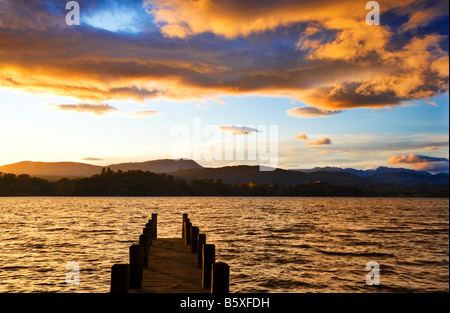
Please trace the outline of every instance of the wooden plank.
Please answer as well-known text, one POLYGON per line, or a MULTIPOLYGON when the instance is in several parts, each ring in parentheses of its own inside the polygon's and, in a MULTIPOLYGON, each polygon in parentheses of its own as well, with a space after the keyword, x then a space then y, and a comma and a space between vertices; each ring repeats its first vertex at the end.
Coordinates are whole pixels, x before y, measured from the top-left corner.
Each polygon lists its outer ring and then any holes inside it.
POLYGON ((202 270, 198 266, 198 258, 197 253, 191 253, 191 247, 185 245, 184 239, 180 238, 160 238, 153 240, 148 259, 148 267, 143 270, 142 289, 130 289, 129 292, 136 293, 210 293, 210 289, 206 289, 202 288, 202 270))

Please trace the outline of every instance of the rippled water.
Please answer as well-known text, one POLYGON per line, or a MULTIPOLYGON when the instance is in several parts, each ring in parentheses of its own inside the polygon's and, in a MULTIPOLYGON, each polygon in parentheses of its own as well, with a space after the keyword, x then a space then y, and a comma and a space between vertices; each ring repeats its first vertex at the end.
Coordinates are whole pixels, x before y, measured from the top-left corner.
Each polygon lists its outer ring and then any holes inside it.
POLYGON ((336 198, 217 198, 211 197, 187 198, 0 198, 0 292, 109 292, 110 268, 115 263, 128 262, 128 247, 137 241, 143 226, 153 213, 158 213, 158 237, 180 237, 182 213, 188 213, 193 224, 200 227, 200 231, 207 234, 207 242, 216 244, 217 260, 227 262, 231 268, 231 292, 449 292, 449 222, 448 199, 336 198), (366 263, 375 260, 380 266, 380 286, 366 285, 366 263), (80 269, 80 285, 68 285, 65 280, 69 270, 65 265, 71 261, 78 262, 80 269))

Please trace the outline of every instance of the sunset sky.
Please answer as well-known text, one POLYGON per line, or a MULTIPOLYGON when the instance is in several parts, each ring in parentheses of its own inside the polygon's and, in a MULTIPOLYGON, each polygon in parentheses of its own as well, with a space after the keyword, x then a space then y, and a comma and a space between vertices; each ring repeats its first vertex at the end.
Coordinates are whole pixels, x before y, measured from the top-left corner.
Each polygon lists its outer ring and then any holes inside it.
MULTIPOLYGON (((137 162, 171 157, 171 149, 180 139, 174 136, 174 129, 181 126, 192 131, 195 121, 201 120, 201 127, 218 126, 244 126, 266 131, 252 132, 245 136, 267 136, 271 124, 278 127, 278 167, 297 169, 325 166, 350 167, 363 169, 381 166, 400 167, 437 172, 448 172, 449 133, 449 1, 380 0, 380 25, 367 25, 367 1, 241 0, 107 0, 79 1, 81 25, 66 25, 66 1, 0 0, 0 165, 24 161, 71 161, 102 165, 123 162, 137 162)), ((200 160, 195 161, 204 166, 222 166, 228 164, 258 164, 258 160, 200 160)), ((198 142, 188 140, 193 152, 200 147, 198 142)))

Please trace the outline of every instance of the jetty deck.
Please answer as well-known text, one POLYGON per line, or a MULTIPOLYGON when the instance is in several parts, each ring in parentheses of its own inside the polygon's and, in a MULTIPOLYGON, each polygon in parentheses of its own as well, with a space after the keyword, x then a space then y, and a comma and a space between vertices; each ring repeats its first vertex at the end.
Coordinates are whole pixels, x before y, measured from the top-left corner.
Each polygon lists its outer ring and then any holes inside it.
POLYGON ((143 234, 139 236, 139 244, 131 245, 129 251, 129 264, 114 264, 111 270, 111 293, 213 293, 220 294, 229 293, 229 264, 215 261, 215 246, 211 244, 206 244, 206 235, 200 233, 199 227, 193 226, 187 214, 183 214, 182 227, 182 238, 157 238, 157 214, 152 214, 152 218, 143 229, 143 234))
POLYGON ((148 268, 143 269, 142 285, 140 289, 132 289, 128 292, 137 293, 210 293, 211 289, 202 288, 202 269, 198 267, 198 261, 197 254, 192 254, 190 246, 186 246, 184 238, 160 238, 153 240, 148 257, 148 268))

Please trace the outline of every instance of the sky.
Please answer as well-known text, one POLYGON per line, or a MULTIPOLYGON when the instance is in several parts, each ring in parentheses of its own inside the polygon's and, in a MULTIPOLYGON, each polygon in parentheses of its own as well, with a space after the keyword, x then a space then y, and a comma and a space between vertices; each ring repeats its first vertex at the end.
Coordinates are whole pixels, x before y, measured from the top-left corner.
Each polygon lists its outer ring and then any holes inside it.
POLYGON ((66 16, 73 13, 73 7, 66 8, 67 1, 0 0, 0 165, 28 160, 52 162, 69 161, 103 165, 171 158, 191 158, 206 167, 245 164, 257 164, 289 169, 302 169, 327 166, 369 169, 381 166, 409 168, 433 173, 448 172, 449 146, 449 61, 449 1, 408 0, 379 2, 380 24, 368 25, 366 17, 375 7, 366 8, 366 1, 242 0, 106 0, 78 1, 80 25, 67 25, 66 16), (247 127, 245 132, 232 132, 233 127, 247 127))

